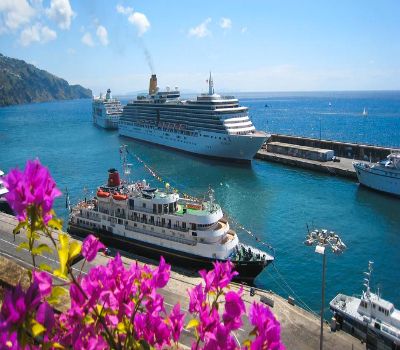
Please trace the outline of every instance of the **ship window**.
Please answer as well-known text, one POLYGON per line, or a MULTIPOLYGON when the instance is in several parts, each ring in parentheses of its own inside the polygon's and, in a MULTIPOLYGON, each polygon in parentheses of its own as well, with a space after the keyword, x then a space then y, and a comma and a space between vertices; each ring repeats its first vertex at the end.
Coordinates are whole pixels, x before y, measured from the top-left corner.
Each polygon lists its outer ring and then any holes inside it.
POLYGON ((186 222, 182 222, 182 228, 185 229, 186 229, 186 222))
POLYGON ((142 203, 143 208, 146 208, 146 203, 142 203))
POLYGON ((162 204, 158 204, 158 213, 162 213, 162 204))
POLYGON ((192 236, 194 237, 197 237, 197 232, 192 232, 192 236))
POLYGON ((129 207, 132 211, 134 208, 134 200, 133 199, 129 199, 129 207))
POLYGON ((156 213, 157 211, 157 205, 155 204, 153 204, 153 213, 156 213))
POLYGON ((121 219, 118 219, 118 224, 122 224, 123 223, 121 219))

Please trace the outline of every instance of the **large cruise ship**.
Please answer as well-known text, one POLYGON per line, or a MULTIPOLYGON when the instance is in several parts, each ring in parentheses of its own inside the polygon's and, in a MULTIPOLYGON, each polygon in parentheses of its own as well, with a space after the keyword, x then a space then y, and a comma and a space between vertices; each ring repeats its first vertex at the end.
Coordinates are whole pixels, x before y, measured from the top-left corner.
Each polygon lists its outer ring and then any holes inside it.
POLYGON ((398 196, 400 196, 400 152, 392 153, 386 157, 388 158, 377 163, 371 164, 360 162, 353 162, 353 165, 356 171, 359 183, 370 188, 398 196))
POLYGON ((266 133, 256 130, 249 117, 247 107, 240 106, 238 99, 232 96, 224 96, 214 93, 213 80, 210 73, 208 94, 201 94, 194 100, 181 100, 178 88, 158 91, 156 74, 151 76, 148 95, 138 95, 137 99, 129 103, 124 107, 123 114, 119 122, 119 131, 120 135, 177 149, 196 154, 212 157, 250 161, 263 144, 267 137, 266 133))
POLYGON ((221 208, 214 200, 213 191, 209 190, 208 199, 200 200, 182 198, 174 191, 167 189, 162 190, 150 187, 144 180, 134 183, 122 183, 116 170, 110 169, 107 184, 99 187, 95 198, 82 201, 75 206, 71 212, 68 228, 68 233, 84 237, 92 233, 99 237, 104 243, 138 255, 154 258, 158 260, 160 256, 164 256, 167 262, 191 269, 212 268, 212 262, 230 260, 235 266, 235 270, 239 272, 237 279, 251 284, 257 275, 270 263, 274 260, 273 256, 256 248, 240 243, 236 232, 230 228, 228 220, 224 216, 221 208))
POLYGON ((123 107, 118 99, 112 98, 110 89, 108 89, 105 98, 101 95, 93 98, 92 107, 93 122, 97 125, 106 129, 118 129, 118 122, 121 115, 123 111, 123 107))

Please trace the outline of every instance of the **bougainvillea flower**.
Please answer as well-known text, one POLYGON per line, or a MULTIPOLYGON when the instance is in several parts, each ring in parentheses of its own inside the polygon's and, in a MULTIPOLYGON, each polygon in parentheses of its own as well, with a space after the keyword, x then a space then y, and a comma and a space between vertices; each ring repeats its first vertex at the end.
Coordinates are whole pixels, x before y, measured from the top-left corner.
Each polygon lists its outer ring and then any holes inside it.
POLYGON ((171 312, 169 318, 171 325, 171 331, 173 340, 176 342, 179 340, 181 332, 182 332, 184 319, 184 314, 180 312, 180 305, 179 303, 174 306, 174 307, 171 312))
POLYGON ((38 159, 27 162, 24 172, 22 172, 18 169, 12 169, 4 179, 4 183, 9 192, 6 194, 6 198, 12 208, 20 221, 25 220, 27 215, 27 208, 30 206, 34 206, 38 209, 37 212, 42 216, 43 220, 46 224, 52 218, 51 211, 53 204, 55 198, 61 195, 61 192, 57 189, 56 185, 47 168, 42 165, 38 159))
POLYGON ((34 280, 38 285, 42 297, 44 297, 50 295, 52 287, 52 279, 50 275, 46 272, 33 271, 34 280))
POLYGON ((231 330, 235 330, 239 328, 242 324, 241 317, 245 311, 245 306, 243 301, 241 297, 242 293, 242 289, 238 291, 240 292, 230 291, 225 294, 225 311, 223 315, 224 324, 231 330))
POLYGON ((105 248, 104 244, 100 242, 98 238, 93 235, 90 234, 90 235, 86 237, 83 243, 82 248, 82 254, 86 259, 89 262, 93 261, 95 258, 99 250, 105 248))

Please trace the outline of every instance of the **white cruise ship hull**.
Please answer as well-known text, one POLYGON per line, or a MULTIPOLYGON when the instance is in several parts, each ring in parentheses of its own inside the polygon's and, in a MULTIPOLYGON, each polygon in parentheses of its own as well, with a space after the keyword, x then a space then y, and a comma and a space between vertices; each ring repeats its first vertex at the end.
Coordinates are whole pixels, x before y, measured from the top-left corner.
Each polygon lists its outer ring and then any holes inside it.
POLYGON ((93 115, 93 122, 98 126, 107 129, 114 130, 118 129, 118 119, 114 118, 108 118, 103 116, 93 115))
POLYGON ((232 135, 220 133, 202 132, 195 136, 191 136, 180 133, 154 128, 149 128, 137 126, 132 123, 125 122, 119 124, 119 133, 120 135, 168 147, 204 156, 245 161, 250 161, 265 142, 267 135, 262 132, 257 132, 253 134, 243 135, 232 135))
POLYGON ((361 162, 354 162, 353 165, 356 171, 359 183, 365 186, 373 189, 379 191, 398 196, 400 196, 400 171, 394 171, 388 170, 381 168, 377 168, 361 162))

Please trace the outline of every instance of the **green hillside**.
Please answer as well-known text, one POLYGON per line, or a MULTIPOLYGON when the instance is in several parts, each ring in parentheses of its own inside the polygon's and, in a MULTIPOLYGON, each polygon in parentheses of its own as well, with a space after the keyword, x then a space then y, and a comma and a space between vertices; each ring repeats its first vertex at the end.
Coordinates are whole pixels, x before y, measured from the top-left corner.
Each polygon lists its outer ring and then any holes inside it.
POLYGON ((91 98, 92 94, 91 90, 78 85, 69 85, 67 81, 57 77, 43 70, 37 68, 33 65, 21 60, 10 58, 0 54, 0 106, 4 106, 18 104, 56 100, 83 98, 91 98))

